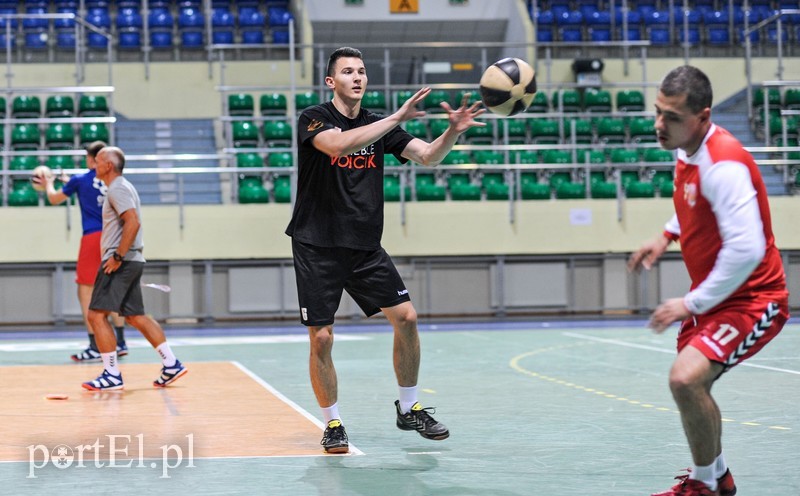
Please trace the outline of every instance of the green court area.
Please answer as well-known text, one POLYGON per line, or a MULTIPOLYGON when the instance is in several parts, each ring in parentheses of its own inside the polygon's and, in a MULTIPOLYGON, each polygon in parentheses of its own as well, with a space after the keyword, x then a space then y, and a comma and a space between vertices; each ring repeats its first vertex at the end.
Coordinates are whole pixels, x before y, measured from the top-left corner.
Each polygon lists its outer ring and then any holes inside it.
MULTIPOLYGON (((393 403, 397 394, 391 363, 392 337, 384 325, 340 327, 333 353, 339 378, 339 405, 355 453, 345 456, 326 456, 319 452, 281 454, 279 445, 259 449, 259 443, 280 443, 286 436, 244 434, 292 431, 298 414, 320 428, 311 444, 321 439, 320 414, 308 380, 308 346, 303 328, 253 330, 222 329, 170 334, 174 349, 182 361, 204 371, 204 380, 186 381, 181 390, 209 387, 213 370, 199 363, 234 363, 237 371, 222 379, 245 384, 248 394, 232 393, 242 388, 215 384, 215 394, 198 394, 212 411, 231 412, 229 421, 205 425, 202 405, 191 408, 195 418, 180 418, 180 435, 194 434, 193 442, 206 445, 202 436, 224 437, 227 450, 216 455, 205 450, 188 460, 185 444, 182 458, 134 460, 130 466, 55 467, 53 463, 32 472, 28 461, 0 462, 0 494, 29 495, 53 494, 284 495, 384 496, 429 495, 545 496, 646 495, 669 488, 675 475, 692 463, 676 409, 667 386, 667 376, 674 354, 676 327, 659 336, 632 322, 549 322, 422 325, 421 332, 423 357, 420 379, 422 405, 436 407, 435 417, 449 427, 452 436, 444 441, 430 441, 396 428, 393 403), (260 388, 290 405, 292 414, 237 414, 262 393, 260 388), (234 436, 221 436, 226 428, 238 433, 234 436)), ((800 468, 795 451, 800 444, 800 325, 792 323, 757 356, 729 372, 714 386, 714 393, 724 414, 724 451, 742 496, 800 495, 800 468)), ((0 364, 18 385, 39 365, 64 365, 82 343, 80 335, 55 339, 39 333, 35 339, 0 339, 0 364)), ((25 438, 51 448, 64 432, 58 419, 43 427, 33 419, 45 411, 42 401, 30 403, 31 424, 38 427, 25 438)), ((122 365, 149 364, 148 372, 158 371, 157 356, 142 340, 135 339, 122 365)), ((139 414, 147 424, 147 401, 154 401, 152 415, 174 415, 179 409, 165 413, 163 397, 145 398, 139 414)), ((99 365, 72 365, 90 379, 99 372, 99 365)), ((0 422, 8 423, 13 408, 4 401, 0 422)), ((122 417, 127 403, 123 400, 115 407, 122 417)), ((81 396, 79 382, 68 393, 81 396)), ((41 367, 41 373, 51 373, 56 367, 41 367)), ((157 418, 162 430, 171 423, 157 418)))

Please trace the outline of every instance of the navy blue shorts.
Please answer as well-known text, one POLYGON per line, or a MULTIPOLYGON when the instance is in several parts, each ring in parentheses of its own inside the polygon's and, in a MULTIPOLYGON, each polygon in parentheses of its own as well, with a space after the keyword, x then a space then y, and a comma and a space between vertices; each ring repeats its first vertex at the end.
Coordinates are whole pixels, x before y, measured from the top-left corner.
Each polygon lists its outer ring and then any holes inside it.
POLYGON ((144 266, 144 262, 123 261, 118 269, 110 274, 105 274, 101 263, 95 282, 89 307, 93 310, 116 312, 121 316, 136 316, 145 314, 140 282, 144 266))
POLYGON ((343 290, 349 294, 368 317, 378 313, 381 308, 389 308, 410 300, 408 291, 390 257, 382 247, 376 250, 360 250, 338 247, 319 247, 296 241, 293 237, 292 242, 293 256, 301 318, 301 323, 306 326, 321 326, 334 324, 334 316, 339 306, 343 290))

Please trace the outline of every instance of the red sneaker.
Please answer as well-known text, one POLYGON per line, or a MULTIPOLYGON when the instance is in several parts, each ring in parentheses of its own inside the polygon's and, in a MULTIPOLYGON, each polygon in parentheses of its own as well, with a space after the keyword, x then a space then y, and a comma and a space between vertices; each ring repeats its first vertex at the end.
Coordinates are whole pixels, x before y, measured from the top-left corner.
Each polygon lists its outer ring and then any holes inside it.
MULTIPOLYGON (((690 479, 688 474, 677 476, 674 478, 680 482, 674 486, 670 490, 659 493, 654 493, 650 496, 721 496, 719 491, 713 491, 701 481, 690 479)), ((731 476, 730 480, 733 481, 731 476)))
POLYGON ((720 496, 736 496, 737 490, 732 475, 729 468, 724 475, 718 479, 719 490, 720 496))

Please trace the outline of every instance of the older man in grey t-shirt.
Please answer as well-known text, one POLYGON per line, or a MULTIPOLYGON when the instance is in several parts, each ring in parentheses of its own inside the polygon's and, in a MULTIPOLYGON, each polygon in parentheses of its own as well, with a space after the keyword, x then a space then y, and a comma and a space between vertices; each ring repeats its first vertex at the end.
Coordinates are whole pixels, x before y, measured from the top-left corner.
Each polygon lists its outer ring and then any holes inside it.
POLYGON ((107 195, 103 208, 103 229, 101 239, 102 257, 103 261, 98 273, 89 307, 88 317, 95 330, 96 343, 104 364, 103 373, 94 380, 83 383, 82 388, 89 390, 119 390, 124 388, 121 373, 118 368, 115 337, 107 319, 109 312, 117 312, 132 326, 139 330, 160 355, 163 365, 160 377, 153 382, 154 387, 165 387, 185 374, 188 370, 174 355, 159 324, 151 317, 145 314, 141 291, 141 277, 144 267, 140 198, 134 186, 122 176, 125 160, 123 151, 116 147, 105 147, 97 154, 96 176, 108 186, 107 195))

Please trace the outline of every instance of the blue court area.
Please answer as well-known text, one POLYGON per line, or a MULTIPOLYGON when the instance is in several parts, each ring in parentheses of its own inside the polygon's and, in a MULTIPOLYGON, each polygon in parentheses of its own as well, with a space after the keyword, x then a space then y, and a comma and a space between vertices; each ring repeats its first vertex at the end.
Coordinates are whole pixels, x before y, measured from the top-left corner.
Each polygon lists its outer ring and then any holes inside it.
MULTIPOLYGON (((253 398, 269 390, 320 429, 312 438, 299 441, 312 447, 312 454, 230 455, 195 451, 191 460, 184 442, 180 463, 173 452, 165 467, 158 459, 132 460, 128 466, 55 467, 53 463, 31 472, 30 462, 5 460, 0 466, 0 494, 28 495, 81 493, 199 495, 261 494, 362 496, 427 495, 544 495, 549 496, 644 495, 669 488, 673 476, 691 463, 678 413, 667 387, 667 374, 674 356, 675 326, 662 335, 653 335, 641 321, 558 320, 422 324, 421 402, 437 408, 435 417, 450 428, 451 438, 434 442, 396 428, 393 403, 397 394, 391 363, 392 334, 385 324, 338 325, 334 354, 339 380, 339 407, 354 450, 348 456, 326 456, 315 452, 321 434, 320 414, 308 380, 308 345, 304 328, 297 326, 167 330, 178 357, 187 364, 232 362, 242 373, 226 380, 250 384, 253 398)), ((800 323, 793 320, 761 354, 730 371, 715 385, 714 392, 723 413, 725 454, 742 496, 800 495, 800 474, 796 451, 800 443, 800 323)), ((3 375, 39 365, 76 367, 89 379, 99 372, 99 365, 71 365, 67 356, 84 345, 83 333, 28 332, 0 334, 0 364, 3 375)), ((229 424, 203 425, 202 408, 195 419, 179 419, 193 430, 195 446, 202 445, 205 436, 222 435, 228 428, 243 432, 294 429, 291 419, 265 413, 232 417, 229 424)), ((142 339, 129 330, 130 353, 122 365, 149 364, 155 373, 158 368, 156 355, 142 339)), ((218 394, 207 395, 208 408, 249 406, 249 395, 226 395, 224 382, 218 394)), ((271 444, 270 436, 238 434, 219 447, 258 451, 260 443, 271 444)), ((55 422, 26 436, 52 449, 65 434, 55 422)), ((148 397, 143 396, 145 408, 139 415, 144 425, 164 421, 146 408, 148 397)), ((182 385, 183 392, 212 383, 213 376, 182 385)), ((31 423, 45 411, 38 397, 30 409, 31 423)), ((0 408, 0 423, 13 407, 0 408)), ((67 393, 81 396, 79 382, 67 393)), ((178 397, 173 397, 174 413, 181 411, 178 397)), ((116 407, 121 416, 128 403, 123 400, 116 407)))

